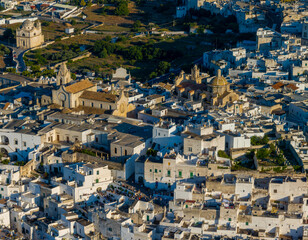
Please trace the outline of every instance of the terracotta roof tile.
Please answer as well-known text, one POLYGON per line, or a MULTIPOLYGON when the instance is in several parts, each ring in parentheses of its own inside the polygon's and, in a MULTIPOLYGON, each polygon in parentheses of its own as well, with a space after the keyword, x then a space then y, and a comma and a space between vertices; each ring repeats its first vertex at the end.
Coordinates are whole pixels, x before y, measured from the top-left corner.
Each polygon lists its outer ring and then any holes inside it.
POLYGON ((85 90, 94 86, 94 84, 88 80, 86 79, 84 80, 83 80, 79 82, 73 84, 66 87, 65 88, 66 91, 71 93, 75 93, 85 90))
POLYGON ((285 85, 281 82, 277 82, 277 83, 271 86, 273 88, 277 90, 278 89, 279 89, 285 85))
POLYGON ((8 101, 3 108, 3 110, 7 110, 7 109, 10 105, 10 103, 8 101))
POLYGON ((294 84, 290 84, 286 86, 286 87, 291 89, 295 91, 296 90, 299 88, 294 84))
POLYGON ((86 99, 99 101, 106 102, 116 102, 116 95, 110 93, 100 92, 84 91, 80 97, 81 98, 86 99))

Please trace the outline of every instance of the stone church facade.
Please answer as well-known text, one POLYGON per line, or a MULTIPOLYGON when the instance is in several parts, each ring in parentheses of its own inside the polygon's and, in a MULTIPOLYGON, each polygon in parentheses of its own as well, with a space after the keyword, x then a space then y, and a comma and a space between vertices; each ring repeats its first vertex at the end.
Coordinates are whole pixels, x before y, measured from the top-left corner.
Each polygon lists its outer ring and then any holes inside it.
POLYGON ((57 76, 57 89, 52 90, 52 103, 57 107, 61 109, 65 108, 70 109, 79 108, 90 113, 94 113, 100 111, 102 111, 116 116, 127 117, 128 114, 134 111, 135 107, 134 105, 128 102, 128 97, 124 93, 124 87, 118 95, 112 92, 97 92, 97 85, 93 83, 87 79, 82 80, 78 82, 72 83, 71 74, 67 68, 65 64, 62 64, 59 69, 57 76))
POLYGON ((23 23, 16 31, 16 43, 17 47, 25 49, 28 49, 33 48, 42 45, 44 42, 44 36, 43 36, 40 22, 38 21, 33 22, 29 20, 27 20, 23 22, 23 23))

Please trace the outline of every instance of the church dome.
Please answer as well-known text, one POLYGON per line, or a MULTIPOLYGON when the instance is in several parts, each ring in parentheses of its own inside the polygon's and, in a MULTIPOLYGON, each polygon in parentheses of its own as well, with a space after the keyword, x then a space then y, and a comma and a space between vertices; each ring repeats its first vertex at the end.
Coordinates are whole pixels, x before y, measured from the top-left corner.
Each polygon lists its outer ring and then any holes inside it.
POLYGON ((32 29, 34 25, 32 21, 28 20, 25 20, 22 25, 21 28, 24 29, 32 29))
POLYGON ((221 75, 221 70, 219 69, 216 77, 211 81, 211 85, 214 86, 225 86, 229 84, 225 78, 221 75))

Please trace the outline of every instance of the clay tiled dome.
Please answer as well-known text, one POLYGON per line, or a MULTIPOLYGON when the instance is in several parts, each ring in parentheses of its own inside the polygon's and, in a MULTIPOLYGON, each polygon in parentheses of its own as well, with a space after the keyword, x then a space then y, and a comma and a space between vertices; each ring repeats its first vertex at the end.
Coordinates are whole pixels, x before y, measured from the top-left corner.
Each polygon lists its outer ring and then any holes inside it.
POLYGON ((221 75, 221 71, 219 68, 217 76, 211 81, 211 85, 214 86, 224 86, 229 84, 226 79, 222 76, 221 75))

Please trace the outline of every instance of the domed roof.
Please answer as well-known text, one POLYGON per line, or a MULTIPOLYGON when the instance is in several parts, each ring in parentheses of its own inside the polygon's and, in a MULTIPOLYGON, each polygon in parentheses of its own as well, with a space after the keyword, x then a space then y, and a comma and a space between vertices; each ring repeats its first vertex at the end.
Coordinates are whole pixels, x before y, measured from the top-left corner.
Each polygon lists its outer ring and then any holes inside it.
POLYGON ((229 84, 226 79, 222 76, 221 75, 221 70, 219 69, 216 77, 211 81, 211 85, 214 86, 224 86, 229 84))
POLYGON ((22 25, 22 28, 24 28, 28 29, 33 27, 34 26, 33 22, 29 20, 25 20, 22 25))

